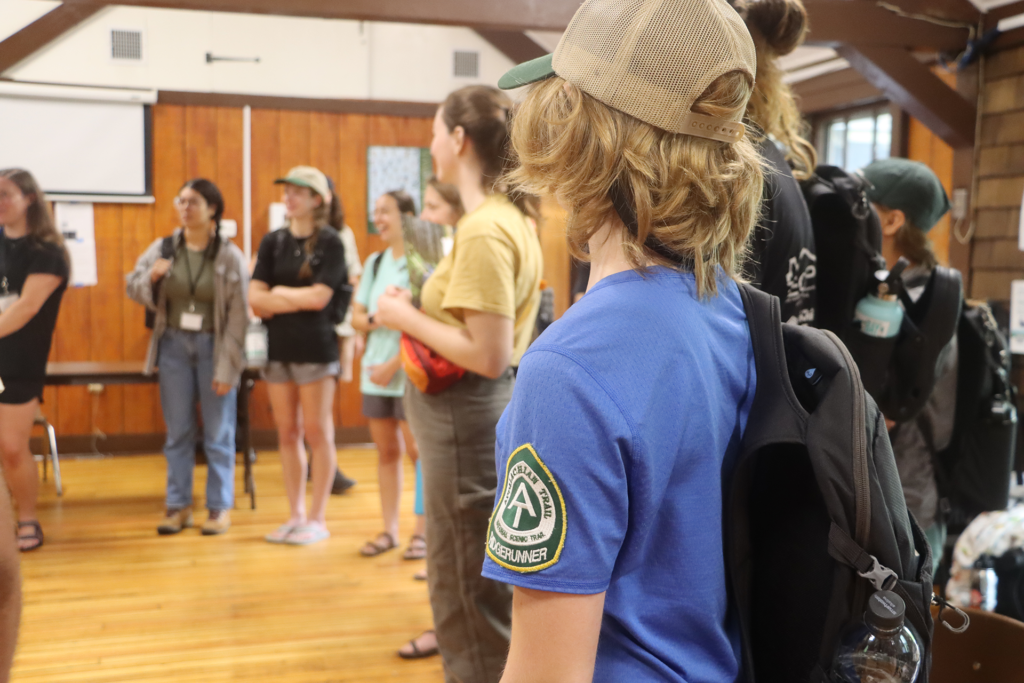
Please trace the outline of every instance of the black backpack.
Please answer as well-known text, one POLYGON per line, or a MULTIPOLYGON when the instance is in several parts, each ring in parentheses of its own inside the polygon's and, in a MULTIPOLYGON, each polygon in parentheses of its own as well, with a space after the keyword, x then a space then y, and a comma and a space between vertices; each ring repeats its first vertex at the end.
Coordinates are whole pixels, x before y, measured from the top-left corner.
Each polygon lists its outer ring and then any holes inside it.
POLYGON ((1018 424, 1017 390, 1011 378, 1011 359, 1006 337, 1002 334, 989 305, 965 305, 957 330, 958 355, 956 413, 951 444, 934 458, 934 468, 941 501, 940 506, 952 531, 961 531, 978 513, 1005 509, 1009 503, 1009 488, 1013 474, 1018 424))
MULTIPOLYGON (((341 324, 345 320, 353 294, 353 288, 348 279, 347 265, 344 269, 345 273, 340 282, 334 289, 334 293, 327 307, 331 323, 335 325, 341 324)), ((275 231, 274 256, 276 260, 285 248, 288 229, 282 228, 275 231)), ((344 245, 342 244, 342 261, 344 265, 344 245)))
POLYGON ((844 340, 852 326, 856 304, 867 292, 876 271, 886 268, 881 253, 882 236, 880 223, 865 194, 866 180, 836 167, 820 165, 811 178, 800 183, 810 213, 815 240, 817 301, 814 326, 832 332, 844 340))
MULTIPOLYGON (((169 259, 173 258, 175 251, 174 238, 172 235, 162 238, 160 250, 160 258, 165 259, 169 259)), ((156 312, 147 307, 145 310, 145 316, 144 323, 146 328, 152 330, 155 325, 155 320, 156 312)), ((157 303, 159 288, 161 283, 158 282, 153 285, 153 302, 157 303)))
POLYGON ((907 509, 883 418, 864 388, 852 357, 838 338, 830 332, 781 323, 779 300, 745 285, 741 289, 751 333, 757 373, 756 393, 737 462, 725 464, 723 487, 726 569, 742 635, 744 683, 825 683, 843 627, 861 618, 874 590, 894 590, 907 603, 906 621, 917 633, 923 656, 919 683, 927 683, 932 639, 932 558, 926 537, 907 509))
POLYGON ((961 274, 953 269, 936 266, 926 279, 898 284, 898 295, 905 311, 898 336, 890 338, 873 337, 851 328, 843 339, 857 363, 866 389, 886 417, 897 422, 905 422, 917 415, 927 402, 935 386, 940 358, 956 331, 963 300, 961 274), (924 291, 916 301, 912 301, 905 287, 924 286, 924 291))

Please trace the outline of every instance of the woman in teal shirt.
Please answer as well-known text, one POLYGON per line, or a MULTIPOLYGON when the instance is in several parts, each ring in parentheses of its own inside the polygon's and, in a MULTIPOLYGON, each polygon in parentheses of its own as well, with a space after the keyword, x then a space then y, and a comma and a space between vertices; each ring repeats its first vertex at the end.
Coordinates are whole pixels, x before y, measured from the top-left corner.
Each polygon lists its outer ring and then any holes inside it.
MULTIPOLYGON (((377 199, 374 210, 374 224, 380 235, 389 245, 384 251, 373 254, 367 259, 353 306, 352 326, 368 336, 361 364, 361 391, 363 395, 363 415, 368 418, 371 436, 379 452, 378 472, 384 530, 374 539, 366 543, 361 550, 362 556, 373 557, 398 546, 399 523, 398 519, 402 487, 401 442, 404 438, 407 453, 414 462, 418 460, 418 451, 403 410, 403 397, 405 390, 405 375, 401 368, 400 349, 401 333, 380 326, 374 319, 379 298, 390 285, 408 289, 409 283, 402 228, 402 214, 415 215, 415 203, 406 192, 398 190, 386 193, 377 199)), ((422 559, 426 554, 425 520, 422 514, 417 516, 416 528, 405 554, 406 559, 422 559)))

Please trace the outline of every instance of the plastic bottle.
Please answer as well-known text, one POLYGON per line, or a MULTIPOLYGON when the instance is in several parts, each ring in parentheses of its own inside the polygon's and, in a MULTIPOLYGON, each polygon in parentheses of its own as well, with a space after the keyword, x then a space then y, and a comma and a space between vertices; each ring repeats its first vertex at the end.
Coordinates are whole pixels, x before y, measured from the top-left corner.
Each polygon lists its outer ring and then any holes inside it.
POLYGON ((245 349, 247 365, 250 369, 260 369, 266 367, 268 360, 268 331, 266 327, 259 318, 253 318, 250 323, 247 329, 245 341, 245 349))
POLYGON ((835 683, 914 683, 920 670, 921 652, 915 634, 904 624, 905 612, 905 603, 898 595, 889 591, 878 591, 870 597, 863 621, 849 627, 843 634, 833 662, 832 676, 835 683))
POLYGON ((998 576, 995 569, 995 558, 985 553, 975 563, 971 572, 971 589, 970 606, 995 613, 998 601, 998 576))

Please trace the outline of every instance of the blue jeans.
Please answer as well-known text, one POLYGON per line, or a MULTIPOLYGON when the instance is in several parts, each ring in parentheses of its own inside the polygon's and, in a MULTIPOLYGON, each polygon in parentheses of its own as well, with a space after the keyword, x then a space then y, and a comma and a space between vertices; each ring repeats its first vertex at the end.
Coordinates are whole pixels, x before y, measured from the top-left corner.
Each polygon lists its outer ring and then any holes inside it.
POLYGON ((210 510, 226 510, 234 507, 234 484, 237 389, 233 389, 225 396, 217 396, 212 386, 214 374, 213 335, 209 334, 167 329, 161 338, 158 346, 159 380, 162 409, 167 428, 167 435, 164 451, 168 466, 166 507, 170 510, 191 507, 196 436, 198 430, 196 404, 198 400, 202 412, 204 449, 208 464, 206 507, 210 510))

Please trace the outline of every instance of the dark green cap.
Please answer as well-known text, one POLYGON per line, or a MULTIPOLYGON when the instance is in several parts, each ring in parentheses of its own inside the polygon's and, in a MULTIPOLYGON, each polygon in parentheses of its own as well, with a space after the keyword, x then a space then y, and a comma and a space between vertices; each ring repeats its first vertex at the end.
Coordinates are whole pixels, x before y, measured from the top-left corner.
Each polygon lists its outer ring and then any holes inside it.
POLYGON ((510 90, 541 81, 556 75, 552 64, 553 58, 552 53, 515 66, 501 77, 498 83, 498 87, 503 90, 510 90))
POLYGON ((901 210, 915 227, 926 233, 950 210, 950 202, 942 185, 935 173, 925 164, 901 158, 877 160, 860 171, 872 186, 866 192, 870 201, 888 208, 901 210))

